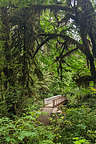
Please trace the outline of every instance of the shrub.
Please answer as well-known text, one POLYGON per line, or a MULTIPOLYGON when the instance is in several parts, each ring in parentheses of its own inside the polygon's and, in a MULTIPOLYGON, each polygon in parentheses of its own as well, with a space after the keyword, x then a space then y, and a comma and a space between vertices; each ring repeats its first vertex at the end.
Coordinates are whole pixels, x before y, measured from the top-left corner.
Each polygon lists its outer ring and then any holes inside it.
POLYGON ((38 122, 37 119, 39 115, 40 114, 34 111, 27 114, 26 114, 20 118, 18 118, 14 121, 13 121, 6 117, 2 118, 0 118, 0 143, 3 144, 22 144, 20 143, 25 144, 42 144, 40 143, 45 144, 54 144, 53 139, 54 139, 54 135, 51 130, 50 127, 47 126, 45 127, 38 122))

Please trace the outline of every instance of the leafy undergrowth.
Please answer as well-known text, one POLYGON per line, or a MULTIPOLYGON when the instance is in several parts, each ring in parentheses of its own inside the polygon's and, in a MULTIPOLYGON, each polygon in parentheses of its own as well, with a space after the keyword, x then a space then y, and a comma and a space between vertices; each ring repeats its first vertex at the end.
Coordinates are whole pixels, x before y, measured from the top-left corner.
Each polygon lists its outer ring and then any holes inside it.
POLYGON ((83 106, 82 106, 78 108, 64 108, 63 112, 64 114, 64 116, 61 115, 59 118, 60 119, 55 119, 53 123, 53 126, 55 123, 55 126, 54 133, 58 135, 57 139, 55 139, 55 143, 59 143, 58 142, 62 144, 63 143, 70 144, 74 143, 75 144, 95 144, 96 142, 96 109, 92 110, 91 108, 83 106))
POLYGON ((55 136, 52 131, 51 128, 46 126, 46 127, 40 124, 37 120, 40 114, 39 112, 33 111, 34 112, 30 112, 26 114, 20 118, 16 118, 16 119, 17 120, 13 121, 6 117, 0 118, 0 144, 54 144, 53 141, 53 140, 55 136))
POLYGON ((50 125, 46 126, 42 124, 38 121, 38 117, 39 117, 41 113, 38 111, 32 106, 33 107, 29 109, 29 112, 27 108, 27 112, 24 113, 22 117, 16 117, 15 120, 11 120, 7 117, 0 118, 0 144, 95 144, 96 142, 96 110, 95 108, 93 109, 87 106, 82 105, 81 107, 77 108, 68 108, 64 106, 60 107, 62 108, 62 114, 58 114, 52 115, 52 117, 50 119, 50 125))

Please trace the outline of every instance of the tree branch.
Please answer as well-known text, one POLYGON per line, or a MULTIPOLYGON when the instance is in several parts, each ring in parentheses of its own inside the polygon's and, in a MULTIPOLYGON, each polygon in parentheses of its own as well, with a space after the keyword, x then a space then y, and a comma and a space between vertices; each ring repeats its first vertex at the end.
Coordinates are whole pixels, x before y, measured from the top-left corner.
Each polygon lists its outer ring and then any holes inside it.
POLYGON ((52 4, 54 5, 33 5, 29 8, 33 8, 33 9, 41 11, 42 10, 50 9, 50 11, 57 11, 61 10, 71 12, 73 12, 73 8, 69 8, 68 6, 64 6, 56 4, 52 4))
POLYGON ((49 40, 54 39, 57 37, 60 37, 64 39, 64 40, 69 42, 69 44, 73 44, 77 46, 79 50, 80 49, 85 55, 84 45, 81 44, 77 41, 70 37, 66 35, 59 34, 53 33, 54 34, 47 33, 49 34, 43 33, 45 34, 40 34, 37 36, 43 36, 47 37, 37 48, 33 55, 32 59, 33 59, 43 45, 49 41, 49 40))
POLYGON ((75 51, 79 49, 78 47, 76 48, 71 50, 65 54, 61 56, 57 57, 56 56, 56 61, 60 60, 58 59, 62 59, 67 56, 68 56, 75 51))

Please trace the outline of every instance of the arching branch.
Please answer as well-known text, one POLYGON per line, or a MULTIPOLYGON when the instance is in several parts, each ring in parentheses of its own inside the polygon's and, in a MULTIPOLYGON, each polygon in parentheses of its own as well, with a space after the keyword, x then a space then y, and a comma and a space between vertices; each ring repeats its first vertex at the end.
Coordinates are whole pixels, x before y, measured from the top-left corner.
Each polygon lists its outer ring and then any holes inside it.
POLYGON ((35 52, 36 53, 34 53, 32 58, 34 58, 42 46, 48 42, 49 40, 54 39, 58 37, 60 37, 66 41, 70 44, 72 44, 76 46, 76 48, 70 51, 64 55, 61 55, 64 57, 71 54, 72 52, 78 49, 80 49, 81 52, 84 53, 84 54, 87 58, 89 60, 90 66, 90 70, 91 74, 95 79, 96 75, 95 77, 96 73, 95 68, 94 59, 92 55, 92 54, 87 51, 86 52, 86 48, 85 45, 81 44, 76 40, 72 38, 67 35, 52 33, 53 34, 47 33, 49 34, 45 33, 44 34, 40 34, 39 36, 43 36, 47 37, 37 48, 35 52))
POLYGON ((66 35, 53 33, 54 34, 51 34, 47 33, 49 34, 43 33, 45 34, 39 34, 39 36, 43 36, 47 37, 37 48, 33 55, 32 59, 33 59, 43 45, 47 43, 49 40, 54 39, 58 37, 60 37, 66 41, 68 41, 70 45, 71 44, 72 44, 76 45, 85 55, 84 47, 83 49, 84 46, 77 41, 70 37, 66 35))
POLYGON ((40 49, 40 48, 50 40, 55 38, 57 37, 53 35, 51 36, 50 36, 43 41, 37 48, 33 55, 32 59, 33 59, 40 49))

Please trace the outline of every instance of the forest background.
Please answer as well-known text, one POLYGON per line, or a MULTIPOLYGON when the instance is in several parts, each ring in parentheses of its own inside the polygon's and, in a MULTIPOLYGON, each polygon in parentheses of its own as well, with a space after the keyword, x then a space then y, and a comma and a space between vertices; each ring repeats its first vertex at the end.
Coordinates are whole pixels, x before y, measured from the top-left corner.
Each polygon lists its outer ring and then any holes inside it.
POLYGON ((63 144, 96 144, 96 92, 95 88, 96 84, 96 71, 95 67, 96 63, 95 61, 96 55, 96 8, 95 1, 87 0, 44 0, 46 1, 38 0, 0 0, 0 143, 3 144, 63 144), (60 107, 62 114, 55 114, 50 117, 50 125, 45 125, 39 122, 37 118, 41 115, 40 108, 43 107, 43 99, 56 95, 64 95, 68 100, 67 105, 60 107))

